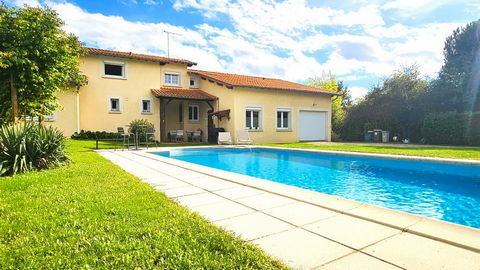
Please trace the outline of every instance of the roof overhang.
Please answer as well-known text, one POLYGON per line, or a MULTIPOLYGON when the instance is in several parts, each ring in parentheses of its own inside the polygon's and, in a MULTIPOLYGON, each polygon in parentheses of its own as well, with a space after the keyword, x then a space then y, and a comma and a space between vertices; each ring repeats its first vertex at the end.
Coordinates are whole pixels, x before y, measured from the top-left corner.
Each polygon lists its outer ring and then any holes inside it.
POLYGON ((201 90, 193 90, 181 88, 163 87, 159 89, 152 89, 151 91, 155 96, 159 98, 163 98, 183 100, 187 100, 208 101, 214 101, 218 99, 218 97, 207 93, 201 90))

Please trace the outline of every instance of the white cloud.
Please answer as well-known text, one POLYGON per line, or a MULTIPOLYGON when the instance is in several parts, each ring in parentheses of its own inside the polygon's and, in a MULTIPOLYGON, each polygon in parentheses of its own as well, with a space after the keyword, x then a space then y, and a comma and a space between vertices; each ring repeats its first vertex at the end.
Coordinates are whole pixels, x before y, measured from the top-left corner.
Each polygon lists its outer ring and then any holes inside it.
POLYGON ((350 94, 352 98, 353 101, 356 101, 364 97, 369 91, 367 88, 354 86, 353 87, 349 87, 350 94))
MULTIPOLYGON (((247 0, 232 2, 225 0, 175 0, 174 7, 177 11, 194 10, 206 18, 205 23, 193 26, 179 26, 163 22, 149 23, 128 20, 119 16, 109 16, 98 13, 90 13, 71 3, 65 2, 48 2, 66 22, 66 30, 79 36, 82 41, 104 48, 166 55, 166 36, 164 30, 172 31, 181 35, 170 36, 171 56, 189 59, 199 63, 198 68, 263 76, 268 76, 297 81, 301 81, 327 71, 348 81, 357 82, 359 77, 364 82, 369 79, 376 80, 389 74, 403 64, 419 63, 422 72, 431 75, 439 70, 442 63, 442 47, 445 39, 460 23, 434 23, 416 27, 404 25, 399 21, 393 24, 386 24, 382 12, 399 11, 406 8, 403 2, 393 1, 383 4, 379 1, 362 1, 355 10, 335 9, 330 7, 309 5, 307 0, 287 0, 279 2, 267 0, 247 0), (222 18, 223 27, 209 25, 211 18, 218 24, 218 18, 222 18)), ((28 2, 38 6, 38 0, 13 0, 17 4, 28 2)), ((414 5, 427 5, 429 0, 417 0, 414 5)), ((138 3, 150 4, 159 3, 154 0, 143 0, 138 3)), ((360 94, 365 92, 358 84, 353 83, 360 94)))

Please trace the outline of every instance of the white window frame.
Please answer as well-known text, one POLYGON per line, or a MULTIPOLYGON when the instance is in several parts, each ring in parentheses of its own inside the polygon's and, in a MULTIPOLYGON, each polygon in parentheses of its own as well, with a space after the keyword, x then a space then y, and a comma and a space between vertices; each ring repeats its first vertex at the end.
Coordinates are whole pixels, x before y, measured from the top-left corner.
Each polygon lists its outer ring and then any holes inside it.
POLYGON ((107 98, 107 104, 108 112, 111 113, 117 114, 122 113, 122 102, 121 97, 116 96, 112 96, 107 98), (111 100, 113 99, 118 99, 118 110, 112 110, 111 104, 111 100))
POLYGON ((165 87, 166 86, 181 86, 181 74, 182 73, 178 72, 165 71, 164 74, 163 79, 165 87), (167 76, 168 75, 174 75, 178 76, 178 84, 173 83, 171 82, 167 82, 166 78, 167 76))
POLYGON ((189 79, 189 87, 192 88, 199 88, 198 83, 198 79, 194 77, 190 77, 189 79), (194 85, 191 85, 190 82, 193 81, 194 81, 194 85))
POLYGON ((102 62, 102 77, 107 78, 122 79, 126 79, 127 77, 127 66, 126 62, 111 61, 105 60, 103 61, 102 62), (105 73, 105 66, 106 64, 111 65, 115 65, 122 66, 122 76, 113 75, 109 75, 105 73))
POLYGON ((44 121, 47 122, 55 122, 57 120, 57 116, 55 112, 50 115, 45 115, 44 117, 44 121))
POLYGON ((262 131, 263 129, 263 108, 261 107, 253 106, 249 106, 245 108, 244 119, 245 119, 244 124, 245 122, 245 128, 251 131, 262 131), (253 111, 257 111, 258 113, 258 127, 256 128, 253 127, 253 111), (246 115, 248 111, 251 111, 251 114, 250 119, 251 123, 250 123, 252 127, 249 126, 249 123, 247 123, 247 117, 246 115))
MULTIPOLYGON (((200 106, 197 104, 189 104, 188 107, 188 120, 191 122, 198 122, 200 119, 200 106), (190 116, 190 108, 197 108, 197 119, 191 119, 190 116)), ((192 112, 192 116, 194 115, 192 112)))
POLYGON ((139 109, 141 114, 153 114, 153 102, 152 98, 142 97, 140 100, 139 109), (144 111, 143 108, 143 103, 144 101, 148 101, 150 102, 150 106, 149 111, 144 111))
POLYGON ((277 108, 275 116, 276 122, 276 129, 280 131, 288 131, 292 130, 292 109, 290 108, 277 108), (277 116, 279 112, 283 114, 284 113, 288 113, 288 117, 287 122, 288 126, 286 127, 283 126, 283 118, 282 116, 281 123, 281 127, 278 127, 278 118, 277 116))

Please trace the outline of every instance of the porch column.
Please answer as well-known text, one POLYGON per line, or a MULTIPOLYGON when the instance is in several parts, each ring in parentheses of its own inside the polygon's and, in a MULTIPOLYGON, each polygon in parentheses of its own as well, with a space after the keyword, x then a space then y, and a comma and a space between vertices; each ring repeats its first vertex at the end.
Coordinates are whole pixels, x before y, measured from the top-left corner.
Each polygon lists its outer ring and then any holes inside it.
POLYGON ((159 98, 160 100, 160 140, 161 142, 165 142, 167 141, 166 122, 166 112, 167 100, 163 98, 159 98))

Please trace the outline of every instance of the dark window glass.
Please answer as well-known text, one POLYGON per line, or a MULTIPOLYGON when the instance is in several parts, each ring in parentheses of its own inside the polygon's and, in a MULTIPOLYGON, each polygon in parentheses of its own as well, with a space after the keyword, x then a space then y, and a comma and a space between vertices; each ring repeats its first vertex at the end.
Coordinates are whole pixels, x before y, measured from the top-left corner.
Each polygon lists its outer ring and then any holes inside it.
POLYGON ((195 82, 192 78, 190 81, 190 86, 195 86, 195 82))
POLYGON ((179 117, 179 121, 180 123, 183 122, 183 103, 179 103, 179 115, 178 113, 179 117))
POLYGON ((150 101, 148 100, 143 100, 142 103, 142 111, 145 112, 150 112, 150 101))
POLYGON ((111 111, 119 111, 119 99, 112 99, 110 100, 111 104, 111 111))
POLYGON ((105 64, 105 75, 118 76, 123 76, 123 66, 121 65, 105 64))
POLYGON ((251 128, 252 128, 251 121, 251 111, 246 111, 246 127, 251 128))
POLYGON ((194 121, 198 121, 199 119, 199 107, 197 106, 189 106, 189 120, 194 121))
POLYGON ((259 113, 258 111, 254 111, 252 112, 253 116, 253 128, 259 128, 259 113))
POLYGON ((282 127, 281 124, 282 112, 277 112, 277 128, 281 128, 282 127))
POLYGON ((288 118, 289 112, 283 112, 283 128, 288 128, 288 118))

